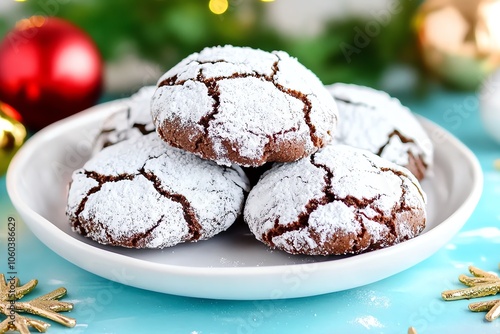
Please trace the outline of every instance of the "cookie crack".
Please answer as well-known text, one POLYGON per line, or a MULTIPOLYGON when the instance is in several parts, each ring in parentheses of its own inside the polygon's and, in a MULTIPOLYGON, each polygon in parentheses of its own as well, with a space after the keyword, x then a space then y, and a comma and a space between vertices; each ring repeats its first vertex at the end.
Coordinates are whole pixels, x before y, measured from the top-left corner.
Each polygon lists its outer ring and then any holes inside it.
POLYGON ((163 188, 161 182, 157 176, 151 173, 146 171, 144 167, 139 170, 139 174, 143 176, 152 183, 154 187, 158 193, 174 202, 179 203, 182 207, 184 219, 185 219, 188 226, 189 236, 186 241, 195 241, 200 239, 201 233, 202 228, 191 205, 185 196, 177 193, 172 193, 168 191, 163 188))
MULTIPOLYGON (((208 64, 226 63, 230 63, 228 61, 221 59, 217 60, 211 61, 205 61, 195 60, 193 61, 201 65, 208 64)), ((239 64, 241 64, 240 62, 239 64)))
MULTIPOLYGON (((271 134, 264 134, 267 138, 267 142, 264 146, 262 150, 263 152, 262 156, 262 160, 263 160, 267 161, 269 156, 270 156, 275 153, 273 149, 271 149, 272 145, 276 143, 278 138, 278 136, 282 136, 288 133, 297 131, 297 127, 292 127, 292 128, 284 130, 271 134)), ((260 134, 254 132, 249 130, 248 132, 255 135, 256 136, 260 136, 260 134)))
POLYGON ((402 184, 402 188, 406 189, 407 188, 403 187, 404 183, 404 178, 408 179, 417 189, 422 199, 425 199, 425 196, 420 186, 411 179, 413 178, 410 177, 405 173, 404 172, 385 167, 379 168, 384 172, 388 172, 392 173, 397 176, 401 180, 402 184))
MULTIPOLYGON (((406 197, 408 189, 406 185, 404 180, 407 179, 415 186, 419 193, 422 199, 425 199, 425 196, 422 191, 419 185, 413 181, 413 180, 409 175, 402 171, 393 169, 388 167, 380 167, 381 172, 391 173, 400 179, 401 183, 400 187, 402 192, 399 201, 392 207, 390 216, 392 222, 391 224, 383 223, 390 229, 390 233, 397 239, 397 234, 396 227, 394 223, 396 220, 396 216, 397 212, 401 210, 406 211, 410 211, 414 209, 408 205, 406 201, 406 197)), ((378 168, 368 156, 364 155, 368 160, 372 166, 377 169, 378 168)), ((375 221, 381 222, 379 218, 378 220, 376 216, 375 218, 371 218, 375 221)), ((386 215, 381 216, 386 218, 386 215)))
POLYGON ((380 156, 385 148, 388 146, 392 138, 395 136, 399 137, 400 141, 405 144, 408 143, 414 143, 414 140, 405 136, 398 131, 399 130, 394 130, 388 135, 387 142, 381 147, 380 148, 376 154, 380 156))
POLYGON ((197 76, 197 81, 202 83, 206 86, 208 94, 214 101, 212 105, 212 111, 200 118, 198 122, 203 128, 204 135, 197 138, 194 144, 195 150, 197 153, 199 150, 199 146, 207 140, 210 123, 214 118, 215 120, 215 115, 219 112, 220 100, 220 93, 217 78, 212 78, 206 79, 203 75, 201 68, 197 76))
MULTIPOLYGON (((220 92, 218 88, 218 82, 222 80, 231 79, 252 77, 272 83, 277 89, 283 93, 299 100, 303 103, 304 120, 309 129, 309 134, 312 142, 315 147, 323 147, 325 143, 321 138, 316 135, 317 130, 311 120, 312 104, 307 95, 295 90, 283 86, 275 81, 275 77, 279 71, 279 61, 282 59, 278 58, 273 64, 271 74, 267 75, 254 72, 252 73, 235 73, 229 76, 221 76, 210 78, 205 78, 203 74, 203 69, 200 69, 196 78, 177 81, 178 77, 177 74, 164 80, 158 84, 158 87, 167 86, 182 86, 188 81, 200 82, 206 85, 208 90, 208 95, 214 99, 213 110, 209 113, 200 119, 199 124, 203 126, 206 134, 208 128, 208 124, 219 110, 218 110, 220 103, 220 92)), ((198 139, 195 145, 197 151, 199 145, 204 139, 198 139)), ((197 62, 201 64, 205 63, 197 62)))
MULTIPOLYGON (((125 173, 117 175, 106 175, 93 171, 89 171, 83 170, 82 172, 85 176, 98 182, 98 184, 87 191, 86 195, 79 204, 74 214, 75 218, 72 221, 73 228, 84 236, 88 235, 89 231, 83 226, 80 220, 80 216, 83 211, 90 196, 95 193, 99 192, 104 184, 111 182, 116 182, 126 180, 133 180, 138 174, 144 176, 148 181, 152 182, 155 189, 159 194, 177 203, 181 204, 188 227, 189 231, 189 237, 188 241, 194 241, 199 239, 201 234, 201 226, 198 222, 194 212, 186 198, 182 195, 178 194, 172 194, 161 188, 161 183, 157 177, 151 173, 147 173, 144 168, 148 161, 161 157, 161 155, 148 157, 148 158, 137 174, 133 174, 125 173)), ((140 239, 145 240, 160 224, 165 215, 162 215, 158 222, 150 228, 143 234, 130 239, 135 248, 140 239)), ((106 235, 109 241, 113 239, 109 233, 106 226, 101 223, 101 229, 106 235)))
POLYGON ((316 135, 316 127, 312 123, 310 115, 312 108, 312 104, 307 95, 295 90, 287 88, 282 85, 275 82, 275 77, 279 71, 279 62, 281 59, 276 54, 278 60, 273 63, 272 68, 272 73, 268 76, 264 76, 264 80, 271 82, 280 91, 301 101, 304 105, 303 110, 304 116, 304 120, 309 129, 309 134, 312 142, 315 147, 324 147, 324 141, 316 135))
POLYGON ((167 86, 181 85, 185 82, 187 81, 185 80, 181 80, 182 84, 178 83, 177 82, 178 76, 177 74, 173 76, 165 79, 158 84, 158 87, 164 86, 169 85, 167 86))
POLYGON ((165 216, 163 214, 156 223, 151 227, 141 234, 138 234, 131 239, 131 243, 135 249, 136 248, 140 246, 143 246, 138 243, 141 241, 145 244, 150 235, 152 234, 154 230, 160 226, 165 216))
POLYGON ((387 167, 377 167, 375 164, 368 156, 364 155, 365 157, 370 163, 373 168, 378 169, 383 173, 388 172, 393 174, 400 179, 401 183, 400 187, 402 191, 399 201, 395 203, 391 210, 390 215, 387 215, 377 208, 371 206, 371 209, 376 211, 379 215, 369 218, 367 218, 379 223, 383 224, 389 229, 389 233, 396 239, 398 239, 397 227, 395 226, 397 212, 402 210, 405 211, 410 211, 414 209, 407 205, 406 200, 407 189, 404 182, 405 178, 410 180, 415 186, 418 190, 420 195, 424 198, 424 196, 421 191, 420 187, 416 184, 409 178, 407 174, 402 171, 397 170, 387 167))
MULTIPOLYGON (((412 211, 414 208, 408 205, 406 201, 406 195, 407 197, 408 188, 406 184, 405 186, 404 178, 408 179, 414 184, 423 200, 425 197, 422 192, 422 191, 418 185, 402 171, 394 170, 390 168, 381 168, 382 171, 392 173, 398 177, 401 181, 401 194, 399 202, 392 208, 391 216, 395 222, 396 218, 397 211, 412 211)), ((398 239, 396 231, 395 232, 396 227, 394 225, 394 230, 390 232, 394 233, 395 238, 398 239)))
POLYGON ((427 170, 427 165, 424 160, 423 154, 419 154, 417 159, 410 150, 407 151, 408 157, 408 165, 405 167, 412 171, 415 176, 418 180, 422 180, 423 179, 425 175, 425 171, 427 170))
POLYGON ((353 242, 352 253, 357 253, 363 251, 361 243, 360 245, 360 240, 363 240, 365 235, 367 232, 365 225, 361 216, 356 216, 355 220, 356 219, 360 225, 361 229, 357 234, 357 237, 352 240, 353 242))
POLYGON ((333 177, 333 173, 326 165, 317 163, 314 160, 315 155, 314 154, 310 156, 310 163, 318 168, 323 169, 326 173, 324 177, 325 185, 322 190, 324 194, 321 198, 309 200, 305 207, 305 211, 301 212, 298 216, 297 220, 289 224, 285 225, 280 224, 279 217, 275 219, 273 228, 262 234, 262 239, 274 247, 273 237, 274 238, 288 232, 298 231, 309 226, 309 220, 310 216, 319 206, 328 204, 337 199, 334 193, 333 195, 331 181, 333 177))
MULTIPOLYGON (((280 224, 280 217, 275 219, 273 228, 262 234, 262 239, 274 248, 273 238, 277 237, 285 233, 300 230, 309 227, 309 219, 312 213, 320 207, 336 201, 340 201, 349 207, 355 208, 356 212, 356 220, 360 223, 361 230, 357 233, 361 240, 367 231, 366 227, 359 215, 363 215, 368 219, 384 225, 389 229, 391 235, 397 239, 397 233, 395 223, 397 210, 402 210, 407 211, 412 209, 406 205, 406 189, 404 185, 402 177, 407 177, 404 173, 388 169, 382 168, 383 172, 389 171, 395 173, 401 180, 402 195, 398 203, 397 202, 388 215, 374 204, 380 199, 381 195, 379 194, 371 198, 358 198, 349 194, 343 198, 338 197, 333 191, 332 186, 333 173, 329 167, 324 164, 318 163, 314 160, 314 154, 309 157, 312 165, 325 171, 325 185, 322 190, 324 194, 321 198, 309 200, 305 207, 305 211, 301 212, 298 216, 297 220, 289 224, 285 225, 280 224), (362 210, 369 208, 377 214, 372 217, 368 217, 362 210)), ((355 252, 360 251, 360 245, 356 242, 352 251, 355 252)), ((373 241, 367 248, 374 247, 373 241)))
POLYGON ((101 231, 103 231, 106 237, 107 243, 108 244, 114 245, 117 244, 113 241, 115 238, 114 239, 110 233, 109 234, 108 226, 102 223, 99 223, 99 224, 101 231))
POLYGON ((98 192, 102 187, 105 183, 114 182, 126 180, 133 180, 135 176, 134 174, 120 174, 115 176, 111 176, 105 175, 92 171, 83 171, 83 174, 89 178, 95 180, 99 184, 89 189, 87 193, 80 203, 76 211, 75 212, 75 216, 79 224, 75 224, 75 228, 82 225, 79 222, 79 216, 83 211, 90 195, 98 192))
POLYGON ((289 95, 301 101, 304 105, 303 110, 304 116, 304 120, 309 129, 310 138, 312 142, 315 147, 323 147, 325 144, 323 140, 316 135, 317 130, 313 123, 312 124, 311 118, 312 104, 307 95, 304 94, 298 91, 286 88, 280 84, 274 83, 277 88, 284 93, 289 95))
POLYGON ((151 130, 147 129, 148 124, 134 123, 132 126, 132 128, 134 128, 138 130, 142 135, 146 135, 151 133, 155 131, 154 129, 151 130))
MULTIPOLYGON (((424 176, 427 168, 427 165, 424 160, 423 154, 418 154, 418 160, 409 148, 406 152, 408 156, 408 163, 405 167, 411 170, 417 178, 417 179, 421 180, 424 176)), ((415 141, 411 138, 407 137, 402 134, 397 130, 395 130, 389 134, 386 143, 382 146, 379 149, 376 153, 380 157, 387 146, 388 146, 392 137, 397 136, 403 144, 415 144, 415 141)))

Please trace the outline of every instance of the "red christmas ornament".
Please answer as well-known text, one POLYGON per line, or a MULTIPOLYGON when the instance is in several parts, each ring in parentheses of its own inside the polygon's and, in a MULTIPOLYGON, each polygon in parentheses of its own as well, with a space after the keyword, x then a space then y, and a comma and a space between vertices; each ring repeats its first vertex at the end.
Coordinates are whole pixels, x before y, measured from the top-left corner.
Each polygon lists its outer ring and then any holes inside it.
POLYGON ((0 99, 14 108, 21 114, 24 124, 29 128, 36 130, 40 129, 49 124, 92 106, 99 98, 102 88, 102 60, 96 46, 89 36, 77 27, 61 19, 33 16, 33 17, 19 21, 14 29, 7 34, 0 45, 0 99))

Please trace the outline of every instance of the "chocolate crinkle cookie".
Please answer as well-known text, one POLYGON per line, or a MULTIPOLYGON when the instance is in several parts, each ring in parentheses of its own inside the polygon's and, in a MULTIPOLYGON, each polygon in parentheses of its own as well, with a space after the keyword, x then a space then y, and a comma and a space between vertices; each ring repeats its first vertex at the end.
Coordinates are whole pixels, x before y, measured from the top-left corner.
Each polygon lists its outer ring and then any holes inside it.
POLYGON ((167 145, 153 133, 124 141, 104 149, 87 162, 82 168, 74 172, 68 195, 67 214, 73 230, 102 244, 136 248, 162 248, 172 246, 182 242, 208 239, 229 227, 241 213, 244 200, 244 194, 248 189, 248 181, 241 169, 220 166, 212 162, 204 160, 190 153, 167 145))
POLYGON ((335 135, 334 142, 368 150, 384 158, 408 169, 420 180, 424 178, 433 161, 433 146, 429 137, 416 118, 407 107, 403 106, 400 101, 384 92, 367 87, 349 84, 337 83, 326 87, 337 102, 340 120, 335 135))
POLYGON ((277 164, 267 171, 248 195, 244 211, 244 219, 257 239, 271 247, 293 254, 322 255, 334 255, 355 254, 387 247, 415 237, 424 229, 426 220, 426 197, 417 180, 408 170, 367 151, 343 145, 329 145, 310 156, 293 163, 277 164))
POLYGON ((311 154, 332 140, 337 122, 337 110, 335 101, 316 76, 288 54, 281 51, 267 52, 246 47, 225 46, 208 48, 187 57, 162 76, 158 82, 158 88, 153 96, 152 115, 158 134, 168 143, 223 165, 259 166, 272 161, 284 162, 293 161, 311 154))
POLYGON ((145 86, 125 101, 123 108, 112 114, 103 122, 101 129, 95 141, 93 148, 93 154, 95 154, 104 148, 125 140, 137 137, 151 133, 155 131, 155 127, 152 121, 151 112, 151 101, 157 86, 145 86))

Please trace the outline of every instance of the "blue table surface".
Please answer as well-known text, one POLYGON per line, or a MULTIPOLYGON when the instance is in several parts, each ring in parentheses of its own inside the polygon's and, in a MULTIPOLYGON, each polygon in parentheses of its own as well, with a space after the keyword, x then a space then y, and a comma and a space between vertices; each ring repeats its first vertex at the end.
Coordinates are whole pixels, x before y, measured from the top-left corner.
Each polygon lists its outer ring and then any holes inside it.
MULTIPOLYGON (((40 283, 30 295, 37 296, 63 286, 69 290, 63 300, 75 303, 74 311, 66 314, 77 319, 76 328, 69 329, 51 321, 50 333, 176 333, 197 334, 220 333, 406 333, 411 325, 420 333, 500 333, 500 319, 491 323, 484 320, 484 312, 474 313, 467 310, 468 300, 444 302, 439 295, 444 290, 464 287, 456 280, 460 274, 466 274, 468 265, 472 264, 489 271, 499 271, 500 255, 500 171, 494 169, 493 162, 500 157, 500 147, 484 132, 478 109, 477 96, 473 93, 461 93, 438 90, 422 99, 408 98, 402 100, 414 111, 434 121, 454 134, 477 155, 484 173, 484 190, 478 206, 463 228, 450 242, 429 258, 410 269, 378 282, 350 290, 312 297, 284 300, 250 301, 232 301, 189 298, 146 291, 112 282, 83 270, 55 254, 37 239, 24 224, 10 202, 5 187, 5 177, 0 177, 0 238, 1 252, 7 254, 7 220, 10 215, 17 219, 17 271, 22 283, 36 277, 40 283)), ((7 272, 6 256, 1 256, 0 272, 7 272)))

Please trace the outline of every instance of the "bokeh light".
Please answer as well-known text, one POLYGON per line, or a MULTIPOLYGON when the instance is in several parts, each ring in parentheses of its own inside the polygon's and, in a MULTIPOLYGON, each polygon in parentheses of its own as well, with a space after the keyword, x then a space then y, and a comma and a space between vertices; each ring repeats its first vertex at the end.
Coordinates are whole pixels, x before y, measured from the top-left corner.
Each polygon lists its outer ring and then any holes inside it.
POLYGON ((228 10, 229 5, 227 0, 210 0, 209 3, 209 8, 211 12, 218 15, 222 14, 228 10))

